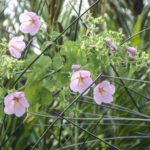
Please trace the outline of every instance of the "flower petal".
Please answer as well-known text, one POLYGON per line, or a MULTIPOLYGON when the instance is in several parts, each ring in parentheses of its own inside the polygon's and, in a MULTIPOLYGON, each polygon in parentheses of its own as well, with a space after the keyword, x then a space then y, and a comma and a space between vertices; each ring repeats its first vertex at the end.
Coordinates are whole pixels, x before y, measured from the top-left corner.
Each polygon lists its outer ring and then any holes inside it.
POLYGON ((20 104, 25 107, 28 108, 29 106, 29 104, 26 98, 24 97, 20 99, 19 100, 19 104, 20 104))
POLYGON ((94 100, 95 100, 97 104, 101 104, 102 102, 101 93, 95 93, 94 96, 94 100))
POLYGON ((104 92, 109 93, 107 94, 113 95, 115 92, 115 86, 111 84, 108 86, 103 88, 104 92))
POLYGON ((14 106, 14 113, 17 117, 21 117, 25 112, 25 106, 24 108, 20 102, 17 103, 19 103, 19 107, 17 107, 16 103, 14 106))
POLYGON ((106 96, 105 94, 105 96, 101 94, 101 96, 102 102, 106 103, 110 103, 114 100, 113 99, 112 95, 107 94, 106 96))
POLYGON ((14 108, 15 104, 14 101, 9 101, 6 105, 5 103, 4 111, 6 114, 10 114, 9 115, 14 113, 14 108))

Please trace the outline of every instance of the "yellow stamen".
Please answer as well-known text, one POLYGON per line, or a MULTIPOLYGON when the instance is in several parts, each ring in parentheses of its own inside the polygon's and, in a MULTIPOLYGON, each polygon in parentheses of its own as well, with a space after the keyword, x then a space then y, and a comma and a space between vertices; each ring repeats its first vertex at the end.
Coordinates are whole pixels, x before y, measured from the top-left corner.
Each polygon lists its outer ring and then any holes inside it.
POLYGON ((15 97, 14 100, 17 106, 18 108, 19 106, 19 102, 18 104, 19 99, 15 97))
POLYGON ((81 85, 82 87, 83 85, 83 78, 81 76, 78 78, 81 85))
POLYGON ((33 19, 29 21, 31 22, 27 25, 30 26, 36 21, 33 19))
POLYGON ((99 88, 99 92, 103 94, 105 97, 106 95, 106 94, 103 89, 104 88, 99 88))
POLYGON ((10 46, 19 51, 21 50, 21 49, 13 45, 10 46))

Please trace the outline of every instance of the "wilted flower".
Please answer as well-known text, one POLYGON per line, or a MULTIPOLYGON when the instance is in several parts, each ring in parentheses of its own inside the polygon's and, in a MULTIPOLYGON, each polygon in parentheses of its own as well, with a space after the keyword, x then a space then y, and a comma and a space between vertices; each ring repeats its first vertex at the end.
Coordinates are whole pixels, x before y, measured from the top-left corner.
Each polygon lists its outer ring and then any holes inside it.
POLYGON ((70 117, 72 120, 74 116, 71 112, 70 117))
POLYGON ((137 52, 136 48, 130 47, 129 48, 128 46, 127 51, 130 57, 135 57, 137 55, 135 53, 137 52))
POLYGON ((77 71, 79 71, 81 67, 81 65, 72 65, 72 70, 77 71))
POLYGON ((112 42, 110 38, 109 37, 106 41, 108 46, 111 46, 112 44, 112 42))
POLYGON ((104 81, 100 83, 94 88, 94 100, 95 100, 97 104, 101 104, 102 102, 107 103, 111 103, 113 100, 112 94, 113 95, 115 91, 115 89, 114 85, 110 84, 108 81, 104 81))
MULTIPOLYGON (((71 78, 71 80, 70 87, 72 91, 82 93, 91 83, 92 85, 93 80, 92 82, 91 75, 92 74, 88 71, 77 71, 76 73, 75 71, 71 78)), ((84 95, 88 93, 89 90, 87 90, 84 94, 84 95)))
POLYGON ((5 107, 4 108, 4 112, 9 115, 14 114, 18 117, 22 116, 25 112, 27 110, 25 109, 29 107, 29 104, 26 98, 25 97, 24 92, 16 92, 11 94, 10 94, 5 97, 4 102, 5 107))
POLYGON ((20 15, 19 19, 21 23, 21 24, 20 28, 21 32, 26 33, 30 33, 30 35, 35 35, 38 31, 40 27, 41 23, 38 17, 35 13, 31 12, 26 12, 28 13, 24 13, 20 15))
POLYGON ((89 45, 89 47, 95 50, 96 48, 96 46, 94 45, 89 45))
POLYGON ((106 42, 109 47, 113 48, 113 51, 111 51, 111 54, 115 53, 117 50, 117 46, 110 40, 112 39, 107 39, 106 42))
POLYGON ((23 41, 24 37, 25 36, 20 36, 12 38, 8 45, 9 49, 11 55, 17 58, 20 58, 21 57, 21 53, 25 48, 25 42, 23 41))
POLYGON ((86 14, 85 18, 88 19, 89 17, 90 16, 86 14))

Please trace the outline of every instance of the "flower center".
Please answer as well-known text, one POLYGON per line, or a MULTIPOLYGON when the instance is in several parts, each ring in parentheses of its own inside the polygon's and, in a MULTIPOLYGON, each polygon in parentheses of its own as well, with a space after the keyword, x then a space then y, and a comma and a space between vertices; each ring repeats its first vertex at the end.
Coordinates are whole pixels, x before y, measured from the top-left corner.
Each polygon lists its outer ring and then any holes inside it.
POLYGON ((21 49, 13 45, 10 46, 19 51, 21 50, 21 49))
POLYGON ((27 25, 30 26, 36 21, 33 19, 29 21, 31 22, 27 25))
POLYGON ((79 77, 78 78, 81 85, 82 87, 83 85, 83 78, 81 76, 79 77))
POLYGON ((18 104, 19 99, 15 97, 14 100, 16 104, 17 107, 19 107, 19 102, 18 104))
POLYGON ((106 95, 106 94, 103 89, 104 88, 99 88, 99 92, 103 94, 105 97, 106 95))

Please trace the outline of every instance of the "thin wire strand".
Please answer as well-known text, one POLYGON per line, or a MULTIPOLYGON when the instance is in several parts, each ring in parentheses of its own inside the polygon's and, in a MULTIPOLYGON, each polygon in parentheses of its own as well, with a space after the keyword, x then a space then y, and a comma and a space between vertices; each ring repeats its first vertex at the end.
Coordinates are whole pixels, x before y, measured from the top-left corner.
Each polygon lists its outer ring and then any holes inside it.
MULTIPOLYGON (((150 136, 119 136, 121 137, 116 137, 104 138, 104 140, 114 140, 119 139, 117 140, 124 139, 149 139, 150 137, 150 136)), ((71 149, 73 147, 78 146, 83 144, 83 142, 78 143, 74 144, 67 146, 65 146, 57 149, 55 150, 60 150, 71 149)), ((97 142, 99 140, 95 139, 97 140, 86 141, 86 144, 91 143, 97 142)))

